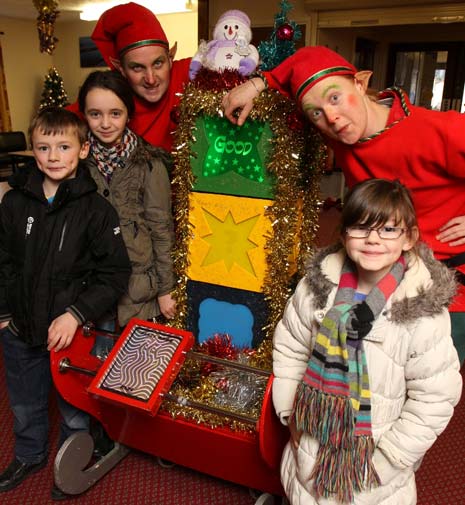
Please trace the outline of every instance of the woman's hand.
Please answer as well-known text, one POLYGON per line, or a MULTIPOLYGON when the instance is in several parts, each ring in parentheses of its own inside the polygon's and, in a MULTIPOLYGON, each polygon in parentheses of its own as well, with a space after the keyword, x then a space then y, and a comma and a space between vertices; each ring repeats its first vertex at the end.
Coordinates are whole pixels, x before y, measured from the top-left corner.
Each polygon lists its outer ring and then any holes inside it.
POLYGON ((256 77, 234 88, 225 95, 222 102, 225 116, 234 124, 241 126, 243 125, 253 107, 253 100, 265 89, 265 85, 262 79, 256 77))
POLYGON ((465 244, 465 216, 459 216, 450 220, 438 230, 440 232, 435 238, 441 242, 447 242, 449 246, 455 246, 465 244))

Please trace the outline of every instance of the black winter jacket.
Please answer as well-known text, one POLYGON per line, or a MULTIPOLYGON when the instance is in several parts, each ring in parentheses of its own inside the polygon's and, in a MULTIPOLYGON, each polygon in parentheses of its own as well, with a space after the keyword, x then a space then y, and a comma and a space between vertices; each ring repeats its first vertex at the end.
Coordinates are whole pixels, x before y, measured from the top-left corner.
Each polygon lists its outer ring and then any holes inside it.
POLYGON ((97 320, 115 305, 118 299, 126 290, 131 268, 125 246, 120 232, 118 216, 112 206, 96 192, 96 185, 85 168, 80 166, 76 176, 61 183, 52 204, 48 203, 42 190, 43 174, 35 167, 29 175, 19 174, 11 178, 9 182, 13 189, 6 193, 0 206, 0 321, 11 319, 10 329, 24 341, 33 346, 46 345, 49 325, 57 317, 67 311, 72 313, 80 322, 97 320))

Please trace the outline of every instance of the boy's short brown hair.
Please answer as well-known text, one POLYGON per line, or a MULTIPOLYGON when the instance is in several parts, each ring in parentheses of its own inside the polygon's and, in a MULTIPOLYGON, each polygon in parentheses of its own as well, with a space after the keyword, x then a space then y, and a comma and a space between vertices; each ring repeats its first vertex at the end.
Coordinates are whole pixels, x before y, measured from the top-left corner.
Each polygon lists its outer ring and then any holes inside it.
POLYGON ((70 130, 77 135, 81 147, 87 140, 87 135, 88 129, 86 124, 82 119, 72 112, 64 108, 52 106, 41 109, 32 120, 28 130, 28 134, 30 145, 33 146, 32 139, 34 131, 39 131, 46 135, 51 135, 62 134, 70 130))

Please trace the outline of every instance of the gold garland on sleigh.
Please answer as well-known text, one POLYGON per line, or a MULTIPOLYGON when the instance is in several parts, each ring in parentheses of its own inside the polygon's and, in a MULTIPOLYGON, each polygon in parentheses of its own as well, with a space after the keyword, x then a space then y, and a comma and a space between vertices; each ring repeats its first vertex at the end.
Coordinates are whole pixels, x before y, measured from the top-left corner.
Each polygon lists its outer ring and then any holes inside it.
MULTIPOLYGON (((249 117, 253 120, 269 123, 272 133, 272 149, 265 167, 276 179, 274 204, 265 211, 272 224, 273 233, 266 237, 265 245, 267 266, 263 290, 269 311, 269 317, 266 325, 263 329, 265 338, 249 359, 250 366, 272 371, 272 340, 274 329, 281 318, 287 301, 295 286, 293 282, 304 274, 306 261, 312 252, 318 224, 318 217, 321 204, 319 194, 319 182, 326 150, 318 132, 300 120, 294 103, 274 90, 267 90, 257 98, 249 117), (294 257, 298 260, 296 265, 289 264, 294 257), (291 273, 294 269, 295 275, 294 280, 291 273)), ((195 81, 188 84, 183 94, 173 155, 175 160, 172 180, 174 196, 174 216, 177 235, 174 257, 174 267, 178 282, 174 294, 177 304, 177 317, 169 324, 178 328, 185 328, 187 314, 188 248, 193 235, 192 226, 189 221, 189 196, 194 185, 194 176, 191 169, 191 157, 197 155, 191 150, 196 141, 195 119, 200 115, 211 116, 222 116, 222 100, 227 90, 202 89, 195 81)), ((179 415, 213 427, 227 424, 231 429, 250 431, 250 426, 166 401, 162 408, 175 417, 179 415)), ((216 390, 206 381, 196 387, 195 392, 182 391, 184 396, 195 396, 195 400, 210 405, 216 390)), ((183 368, 190 367, 187 362, 183 368)))

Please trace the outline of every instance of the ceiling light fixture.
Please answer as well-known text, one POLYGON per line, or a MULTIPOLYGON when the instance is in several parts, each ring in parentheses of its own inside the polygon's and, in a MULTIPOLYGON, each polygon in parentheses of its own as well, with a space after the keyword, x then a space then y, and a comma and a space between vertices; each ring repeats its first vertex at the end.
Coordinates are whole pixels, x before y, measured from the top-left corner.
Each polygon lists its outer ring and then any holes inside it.
MULTIPOLYGON (((169 3, 165 0, 138 0, 139 4, 147 8, 156 14, 164 14, 188 12, 192 11, 194 7, 192 0, 169 0, 169 3)), ((86 21, 93 21, 98 19, 104 11, 121 3, 122 2, 117 0, 115 1, 106 1, 98 3, 93 3, 86 6, 80 14, 80 19, 86 21)))

